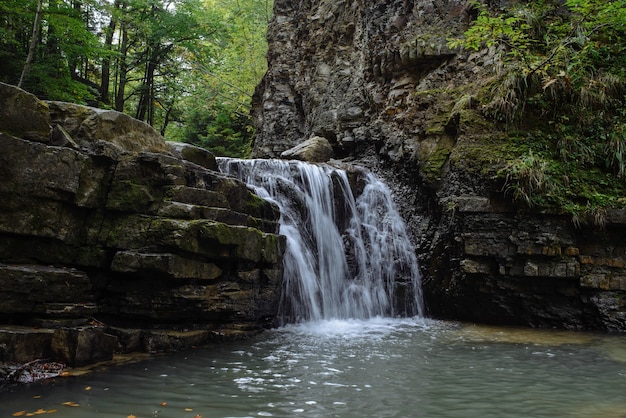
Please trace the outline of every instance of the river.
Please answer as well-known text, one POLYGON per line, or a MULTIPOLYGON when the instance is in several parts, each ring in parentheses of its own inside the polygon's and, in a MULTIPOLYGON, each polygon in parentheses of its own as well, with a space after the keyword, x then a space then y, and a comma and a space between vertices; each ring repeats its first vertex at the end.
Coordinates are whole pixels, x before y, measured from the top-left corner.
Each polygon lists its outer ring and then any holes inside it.
POLYGON ((291 325, 266 332, 252 340, 212 346, 164 356, 80 377, 67 377, 13 389, 0 394, 0 417, 9 417, 16 413, 52 413, 60 417, 92 417, 113 418, 134 416, 147 418, 246 417, 495 417, 626 417, 626 339, 621 336, 549 330, 495 327, 453 323, 418 318, 402 319, 373 318, 368 320, 328 320, 291 325))

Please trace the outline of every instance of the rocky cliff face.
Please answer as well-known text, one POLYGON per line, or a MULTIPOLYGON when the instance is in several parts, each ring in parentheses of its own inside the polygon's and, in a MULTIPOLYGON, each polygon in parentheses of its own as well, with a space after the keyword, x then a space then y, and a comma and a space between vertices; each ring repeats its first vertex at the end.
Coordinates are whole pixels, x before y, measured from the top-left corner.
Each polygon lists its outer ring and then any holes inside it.
MULTIPOLYGON (((502 130, 480 115, 494 106, 485 98, 501 68, 493 49, 464 54, 447 48, 446 39, 463 31, 476 12, 466 0, 295 1, 275 0, 275 15, 269 29, 269 69, 254 97, 254 112, 259 133, 254 147, 255 156, 274 157, 313 137, 325 137, 332 145, 335 158, 368 166, 390 181, 413 234, 423 268, 426 303, 432 315, 466 320, 622 331, 626 331, 626 245, 622 238, 626 233, 624 213, 608 213, 605 230, 572 223, 571 217, 525 211, 511 204, 494 172, 496 163, 490 146, 503 138, 502 130)), ((508 2, 489 1, 491 7, 506 7, 508 2)))
POLYGON ((113 351, 163 351, 248 335, 272 323, 276 315, 282 276, 283 239, 278 236, 278 208, 252 194, 243 183, 217 172, 214 156, 203 150, 183 144, 169 144, 148 126, 123 114, 64 103, 39 101, 30 94, 5 84, 0 87, 0 314, 0 342, 0 361, 21 361, 51 357, 73 364, 84 364, 112 356, 113 351))

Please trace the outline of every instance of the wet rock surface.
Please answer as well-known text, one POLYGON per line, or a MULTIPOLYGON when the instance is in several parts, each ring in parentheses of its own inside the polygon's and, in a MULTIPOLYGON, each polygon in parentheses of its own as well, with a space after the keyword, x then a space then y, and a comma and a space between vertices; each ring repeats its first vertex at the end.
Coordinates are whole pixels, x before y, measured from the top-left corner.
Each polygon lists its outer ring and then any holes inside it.
MULTIPOLYGON (((445 40, 463 32, 476 12, 469 1, 457 0, 347 2, 322 0, 318 2, 277 0, 269 30, 268 70, 254 97, 253 108, 258 135, 252 153, 259 157, 277 157, 316 135, 328 139, 336 158, 371 168, 390 184, 413 237, 422 268, 425 299, 430 315, 444 318, 538 326, 626 332, 625 247, 626 224, 623 211, 608 212, 605 228, 573 224, 571 216, 536 212, 513 205, 500 180, 495 179, 497 155, 485 166, 495 141, 502 137, 502 130, 480 115, 491 104, 484 99, 502 67, 494 48, 477 51, 452 51, 445 40)), ((509 2, 487 2, 493 7, 507 7, 509 2)))
POLYGON ((15 87, 0 84, 4 104, 0 130, 0 322, 20 329, 0 327, 0 361, 25 362, 37 359, 54 359, 74 367, 108 359, 116 352, 144 351, 153 352, 176 350, 205 343, 249 336, 272 324, 275 317, 280 293, 284 239, 278 235, 278 208, 254 195, 245 184, 217 172, 214 158, 209 152, 184 144, 169 144, 147 125, 119 113, 58 102, 46 103, 15 87))

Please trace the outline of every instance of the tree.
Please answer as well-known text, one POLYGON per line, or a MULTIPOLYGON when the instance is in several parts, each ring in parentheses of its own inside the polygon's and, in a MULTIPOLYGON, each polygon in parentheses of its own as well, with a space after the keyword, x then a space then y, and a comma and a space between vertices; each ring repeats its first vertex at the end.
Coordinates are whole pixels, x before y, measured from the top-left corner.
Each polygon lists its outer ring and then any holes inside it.
POLYGON ((249 115, 251 99, 254 90, 268 67, 265 57, 267 49, 265 34, 271 16, 273 3, 267 0, 209 0, 206 4, 217 12, 228 29, 221 39, 219 59, 215 61, 194 61, 194 71, 198 77, 193 84, 189 94, 181 104, 181 108, 194 109, 193 112, 180 112, 180 117, 170 130, 171 137, 211 149, 219 155, 238 156, 248 156, 254 132, 252 121, 249 115))
POLYGON ((207 132, 203 145, 210 146, 212 136, 222 149, 245 151, 240 141, 249 142, 252 132, 249 111, 252 92, 265 70, 265 32, 273 6, 266 0, 45 0, 0 0, 0 82, 22 83, 24 88, 45 99, 61 100, 112 108, 132 115, 151 124, 170 139, 195 141, 192 131, 207 132), (188 131, 181 126, 187 122, 208 124, 188 131), (233 140, 232 147, 223 142, 233 140))
POLYGON ((25 78, 30 71, 31 66, 34 56, 37 45, 38 34, 42 11, 43 5, 43 0, 38 0, 37 8, 33 25, 33 29, 30 43, 27 56, 26 61, 17 86, 22 87, 25 78))

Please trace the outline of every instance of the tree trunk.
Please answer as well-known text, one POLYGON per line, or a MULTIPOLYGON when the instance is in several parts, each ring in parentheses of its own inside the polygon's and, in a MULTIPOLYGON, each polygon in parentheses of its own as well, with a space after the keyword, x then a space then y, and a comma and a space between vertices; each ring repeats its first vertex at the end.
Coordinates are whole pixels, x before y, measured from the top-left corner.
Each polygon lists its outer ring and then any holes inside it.
POLYGON ((118 71, 119 77, 119 81, 115 99, 115 110, 122 112, 124 111, 125 97, 125 90, 127 82, 128 64, 127 65, 128 41, 128 32, 125 24, 122 22, 121 29, 121 34, 120 51, 121 55, 119 58, 119 67, 118 71))
POLYGON ((25 79, 30 71, 31 66, 34 56, 38 41, 37 37, 42 13, 43 5, 43 0, 39 0, 38 3, 34 21, 32 34, 31 38, 28 52, 26 60, 20 79, 18 83, 18 87, 22 87, 25 79))
MULTIPOLYGON (((108 55, 103 58, 100 88, 100 100, 106 104, 110 104, 110 93, 109 95, 110 83, 111 59, 108 55)), ((115 0, 111 16, 111 20, 106 30, 105 43, 105 47, 107 51, 111 51, 115 30, 117 25, 118 15, 117 11, 120 7, 120 0, 115 0)))
POLYGON ((154 51, 155 48, 149 48, 146 54, 147 59, 145 72, 136 113, 136 118, 146 122, 151 125, 154 123, 153 112, 152 108, 154 99, 154 75, 157 67, 158 53, 154 52, 151 54, 149 51, 150 49, 154 51))

